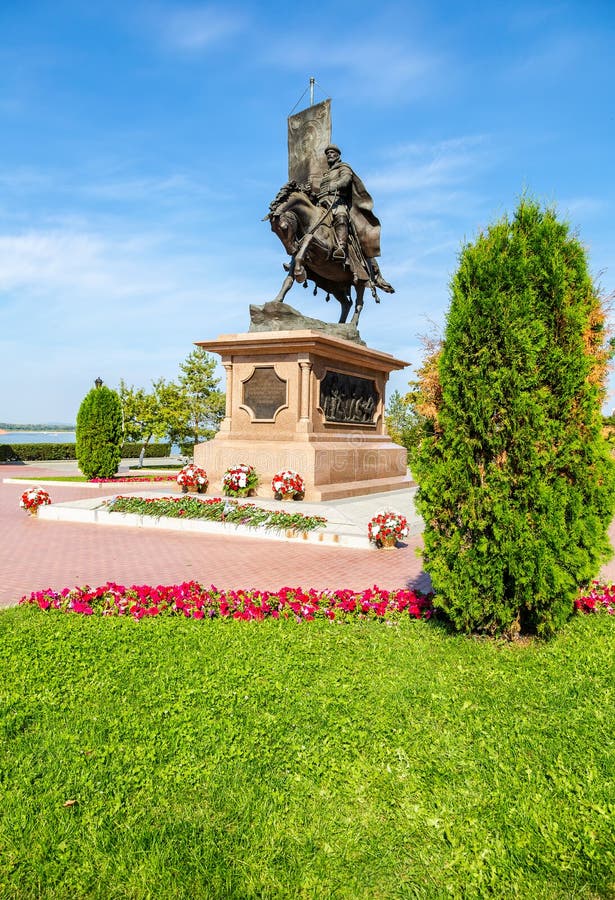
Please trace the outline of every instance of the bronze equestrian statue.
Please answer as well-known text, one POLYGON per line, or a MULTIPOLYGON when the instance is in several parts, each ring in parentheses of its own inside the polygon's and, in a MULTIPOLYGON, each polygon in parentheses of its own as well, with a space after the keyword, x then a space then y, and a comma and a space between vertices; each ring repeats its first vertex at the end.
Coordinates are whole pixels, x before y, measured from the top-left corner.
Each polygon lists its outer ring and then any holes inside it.
POLYGON ((380 302, 376 288, 391 294, 395 289, 382 277, 376 258, 380 253, 380 222, 373 213, 373 201, 359 177, 341 158, 341 151, 336 145, 329 145, 325 150, 328 168, 314 193, 311 184, 301 185, 291 181, 284 185, 270 205, 269 220, 273 231, 278 235, 291 258, 283 284, 274 301, 282 302, 295 281, 304 283, 308 280, 327 292, 327 301, 332 294, 341 304, 340 323, 345 323, 353 304, 350 289, 355 288, 355 306, 351 324, 357 325, 362 307, 365 288, 369 286, 376 302, 380 302))

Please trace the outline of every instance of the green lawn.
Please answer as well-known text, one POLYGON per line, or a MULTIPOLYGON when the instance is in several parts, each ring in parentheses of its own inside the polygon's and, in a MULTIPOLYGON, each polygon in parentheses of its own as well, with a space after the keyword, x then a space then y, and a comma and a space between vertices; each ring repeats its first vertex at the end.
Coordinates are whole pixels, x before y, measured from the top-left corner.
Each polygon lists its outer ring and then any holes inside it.
POLYGON ((0 898, 419 898, 464 897, 582 898, 615 896, 614 814, 615 621, 609 616, 578 617, 550 644, 511 645, 449 636, 434 623, 407 621, 393 628, 376 622, 325 623, 101 619, 15 607, 0 615, 0 898))

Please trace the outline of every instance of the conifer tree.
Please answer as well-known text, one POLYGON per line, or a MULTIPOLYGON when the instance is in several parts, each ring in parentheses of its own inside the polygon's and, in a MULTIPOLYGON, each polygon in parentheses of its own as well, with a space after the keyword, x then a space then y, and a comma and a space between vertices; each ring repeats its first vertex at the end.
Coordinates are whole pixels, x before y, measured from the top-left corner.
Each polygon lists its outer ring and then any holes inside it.
POLYGON ((417 504, 425 522, 425 565, 437 593, 436 602, 458 630, 513 634, 521 630, 549 636, 571 615, 576 589, 593 578, 610 551, 607 530, 614 511, 615 481, 614 464, 600 429, 608 353, 603 304, 588 272, 585 248, 551 209, 542 210, 537 203, 523 198, 511 220, 505 217, 461 249, 459 268, 452 281, 452 300, 437 369, 439 383, 428 435, 410 462, 419 486, 417 504))
POLYGON ((198 443, 199 439, 210 439, 216 432, 224 415, 225 405, 225 394, 218 389, 220 379, 215 375, 216 363, 215 359, 201 347, 195 347, 180 365, 179 384, 185 394, 188 411, 189 429, 194 444, 198 443))
POLYGON ((120 398, 116 392, 101 384, 90 390, 81 403, 77 416, 76 429, 76 457, 82 473, 88 478, 101 477, 111 477, 116 474, 121 457, 122 437, 122 414, 120 398))

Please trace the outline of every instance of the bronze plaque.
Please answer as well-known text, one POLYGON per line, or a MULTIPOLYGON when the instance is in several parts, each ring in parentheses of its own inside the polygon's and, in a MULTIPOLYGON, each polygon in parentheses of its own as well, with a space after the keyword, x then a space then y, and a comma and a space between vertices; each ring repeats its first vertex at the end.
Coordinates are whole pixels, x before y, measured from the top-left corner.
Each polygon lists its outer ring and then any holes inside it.
POLYGON ((326 421, 345 424, 373 425, 379 399, 374 380, 332 371, 328 371, 320 383, 320 405, 326 421))
POLYGON ((281 406, 286 406, 287 396, 286 389, 288 383, 277 375, 273 366, 256 368, 248 380, 243 383, 243 404, 250 409, 255 420, 273 420, 277 411, 281 406))
POLYGON ((324 152, 331 139, 331 115, 330 111, 331 101, 327 100, 309 107, 288 118, 288 158, 289 180, 293 180, 302 185, 309 183, 317 190, 322 176, 328 167, 324 152))

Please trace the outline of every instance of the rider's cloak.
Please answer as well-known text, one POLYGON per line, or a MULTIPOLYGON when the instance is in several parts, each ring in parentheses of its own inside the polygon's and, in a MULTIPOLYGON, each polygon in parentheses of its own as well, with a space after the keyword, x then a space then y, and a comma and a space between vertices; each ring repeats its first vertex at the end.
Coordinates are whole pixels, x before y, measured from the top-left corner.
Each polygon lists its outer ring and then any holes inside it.
POLYGON ((352 193, 350 211, 350 218, 366 258, 372 258, 380 255, 380 233, 381 225, 379 219, 373 214, 373 200, 360 178, 347 163, 340 161, 330 168, 345 167, 352 173, 352 193))

